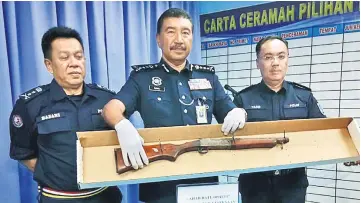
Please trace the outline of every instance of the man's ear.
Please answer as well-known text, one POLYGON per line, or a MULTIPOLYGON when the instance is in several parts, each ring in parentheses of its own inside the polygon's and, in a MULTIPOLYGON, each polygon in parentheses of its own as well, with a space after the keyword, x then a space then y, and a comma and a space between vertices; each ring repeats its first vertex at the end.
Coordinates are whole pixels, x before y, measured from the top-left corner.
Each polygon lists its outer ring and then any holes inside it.
POLYGON ((53 74, 53 70, 52 63, 50 60, 45 58, 44 61, 44 63, 49 73, 53 74))
POLYGON ((256 63, 257 69, 261 69, 259 67, 259 60, 257 56, 256 61, 256 63))
POLYGON ((159 49, 161 47, 160 44, 160 35, 158 34, 156 34, 156 38, 159 49))

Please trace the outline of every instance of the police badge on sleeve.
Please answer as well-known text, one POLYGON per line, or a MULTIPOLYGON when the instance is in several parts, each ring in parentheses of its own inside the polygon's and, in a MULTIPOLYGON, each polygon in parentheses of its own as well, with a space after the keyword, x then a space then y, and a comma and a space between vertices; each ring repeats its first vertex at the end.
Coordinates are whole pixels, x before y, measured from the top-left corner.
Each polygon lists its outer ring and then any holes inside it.
POLYGON ((19 128, 23 126, 23 121, 21 117, 19 116, 21 115, 13 115, 12 119, 13 121, 13 125, 17 128, 19 128))

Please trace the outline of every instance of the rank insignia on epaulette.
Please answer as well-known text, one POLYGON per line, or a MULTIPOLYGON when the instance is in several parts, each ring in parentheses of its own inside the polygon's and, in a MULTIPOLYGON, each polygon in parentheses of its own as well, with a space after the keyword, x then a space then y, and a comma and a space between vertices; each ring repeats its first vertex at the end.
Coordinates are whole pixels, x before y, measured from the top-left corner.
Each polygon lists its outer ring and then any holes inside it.
POLYGON ((132 66, 133 70, 136 72, 138 72, 144 70, 150 70, 154 69, 158 67, 158 64, 147 64, 145 65, 136 65, 132 66))
POLYGON ((308 87, 295 82, 290 82, 291 84, 299 88, 305 89, 311 91, 312 91, 311 88, 308 87))
POLYGON ((21 98, 25 100, 27 100, 31 98, 39 93, 40 93, 44 90, 40 87, 35 87, 37 88, 32 89, 27 92, 24 93, 19 96, 21 98))
POLYGON ((245 88, 238 92, 239 93, 247 92, 248 91, 254 88, 255 87, 257 86, 254 84, 250 86, 245 88))
POLYGON ((190 65, 191 67, 191 71, 195 70, 198 71, 208 72, 215 73, 215 70, 213 66, 201 65, 196 65, 192 64, 190 65))
POLYGON ((93 85, 94 85, 100 89, 102 89, 106 91, 108 91, 115 94, 116 92, 107 88, 107 87, 94 83, 93 85))

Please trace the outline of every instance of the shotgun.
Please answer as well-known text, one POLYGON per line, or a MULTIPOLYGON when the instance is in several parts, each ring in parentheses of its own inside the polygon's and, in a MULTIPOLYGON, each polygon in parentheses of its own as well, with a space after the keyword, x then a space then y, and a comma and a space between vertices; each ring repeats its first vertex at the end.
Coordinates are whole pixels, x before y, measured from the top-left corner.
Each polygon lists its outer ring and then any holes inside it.
MULTIPOLYGON (((289 142, 289 137, 283 137, 281 138, 232 138, 212 139, 208 138, 192 141, 177 145, 173 144, 162 144, 148 145, 144 146, 145 152, 149 160, 149 163, 160 160, 176 161, 177 157, 184 153, 193 151, 197 151, 201 154, 204 154, 208 152, 208 150, 234 150, 256 148, 274 148, 278 143, 282 145, 289 142)), ((125 166, 123 159, 122 153, 120 148, 115 148, 116 170, 118 174, 124 173, 133 169, 131 166, 125 166)))

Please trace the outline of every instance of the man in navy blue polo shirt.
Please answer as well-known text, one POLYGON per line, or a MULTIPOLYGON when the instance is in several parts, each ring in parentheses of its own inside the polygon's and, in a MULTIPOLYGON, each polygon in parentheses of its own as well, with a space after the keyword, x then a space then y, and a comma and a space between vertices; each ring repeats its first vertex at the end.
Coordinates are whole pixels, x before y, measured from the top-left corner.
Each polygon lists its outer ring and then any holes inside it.
MULTIPOLYGON (((222 130, 226 136, 245 125, 245 111, 235 106, 224 90, 215 74, 214 67, 201 65, 190 64, 186 59, 192 47, 193 27, 190 16, 184 10, 172 8, 164 12, 160 17, 157 24, 157 39, 158 45, 162 50, 162 58, 159 63, 133 66, 133 71, 128 80, 117 95, 104 107, 103 114, 105 119, 110 125, 115 127, 122 150, 123 158, 127 166, 131 165, 136 169, 140 168, 149 163, 142 146, 142 139, 132 124, 127 119, 135 110, 140 112, 146 128, 153 127, 183 126, 188 125, 211 124, 213 114, 219 123, 223 123, 222 130)), ((176 202, 176 184, 211 182, 218 182, 217 177, 203 178, 144 184, 140 184, 140 200, 147 202, 160 202, 169 203, 176 202)))
MULTIPOLYGON (((246 109, 248 116, 248 121, 260 121, 283 120, 297 119, 318 118, 324 118, 325 116, 309 88, 296 83, 284 80, 288 67, 288 43, 283 38, 271 36, 273 37, 267 37, 258 42, 256 46, 257 61, 257 67, 261 70, 262 81, 239 92, 233 101, 237 106, 246 109)), ((304 203, 308 183, 305 168, 295 168, 257 173, 243 174, 239 175, 239 187, 243 203, 304 203)))
POLYGON ((107 187, 88 190, 79 190, 77 184, 76 149, 77 131, 105 130, 110 129, 101 116, 102 107, 116 94, 98 85, 84 83, 84 78, 86 73, 84 52, 82 40, 78 32, 70 28, 64 27, 55 27, 50 29, 43 35, 42 46, 46 68, 55 77, 50 84, 37 87, 21 94, 14 107, 9 119, 11 140, 10 157, 21 162, 33 172, 34 180, 38 182, 39 188, 39 203, 59 203, 63 202, 76 203, 121 203, 122 195, 117 187, 107 187))

